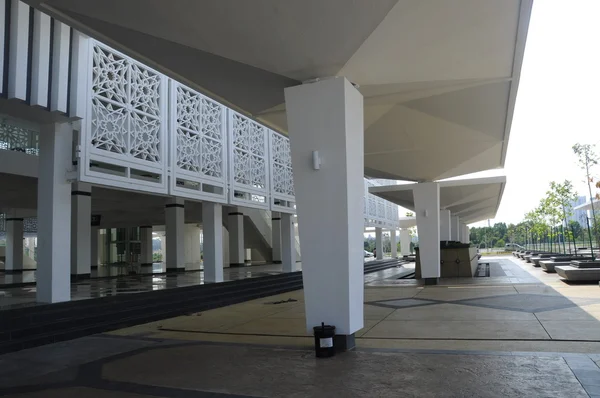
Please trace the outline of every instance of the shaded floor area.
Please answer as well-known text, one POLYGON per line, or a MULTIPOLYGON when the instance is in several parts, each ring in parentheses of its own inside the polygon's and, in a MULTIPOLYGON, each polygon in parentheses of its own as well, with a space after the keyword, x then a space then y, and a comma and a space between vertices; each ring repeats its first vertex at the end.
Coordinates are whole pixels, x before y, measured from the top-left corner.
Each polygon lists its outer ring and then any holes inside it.
POLYGON ((570 285, 560 281, 556 275, 544 275, 529 265, 507 258, 489 259, 492 270, 489 277, 459 279, 436 286, 423 286, 416 284, 396 284, 409 267, 398 267, 365 276, 364 328, 356 333, 357 349, 323 361, 314 358, 313 339, 306 331, 303 292, 297 291, 259 299, 222 308, 144 324, 99 335, 0 356, 0 395, 15 397, 309 397, 335 396, 352 397, 466 397, 600 397, 600 288, 596 285, 570 285))
POLYGON ((192 398, 219 397, 496 397, 587 397, 595 392, 591 383, 598 368, 594 361, 600 357, 583 355, 550 355, 535 353, 503 355, 491 353, 473 355, 469 353, 402 352, 395 350, 361 349, 324 360, 315 359, 312 351, 302 348, 195 342, 155 341, 100 337, 91 337, 72 342, 72 346, 40 347, 38 352, 22 352, 3 356, 2 362, 27 366, 26 374, 2 370, 0 374, 0 394, 7 397, 48 398, 88 397, 93 398, 116 397, 188 397, 192 398))
MULTIPOLYGON (((192 272, 169 273, 142 275, 125 275, 114 278, 94 278, 72 283, 71 288, 71 300, 78 300, 90 299, 118 295, 152 291, 204 284, 204 274, 202 270, 192 272)), ((35 305, 36 295, 36 288, 34 284, 29 286, 0 288, 0 310, 22 306, 35 305)), ((260 277, 282 273, 282 264, 268 264, 264 265, 224 269, 224 281, 229 281, 260 277)), ((296 265, 301 271, 301 262, 296 265)))
MULTIPOLYGON (((126 294, 145 292, 204 284, 204 271, 198 270, 189 272, 145 274, 139 275, 124 275, 112 278, 93 278, 71 283, 71 300, 81 300, 126 294)), ((15 287, 0 287, 0 310, 36 305, 36 290, 35 283, 30 285, 15 287)), ((267 264, 244 267, 224 268, 224 281, 231 281, 282 274, 282 264, 267 264)), ((409 273, 414 266, 409 264, 407 268, 400 267, 365 275, 365 281, 393 278, 397 275, 409 273)), ((297 263, 297 270, 301 271, 302 263, 297 263)), ((156 263, 156 269, 160 269, 161 263, 156 263)), ((18 275, 4 275, 5 278, 18 275)), ((376 263, 370 259, 368 263, 376 263)))

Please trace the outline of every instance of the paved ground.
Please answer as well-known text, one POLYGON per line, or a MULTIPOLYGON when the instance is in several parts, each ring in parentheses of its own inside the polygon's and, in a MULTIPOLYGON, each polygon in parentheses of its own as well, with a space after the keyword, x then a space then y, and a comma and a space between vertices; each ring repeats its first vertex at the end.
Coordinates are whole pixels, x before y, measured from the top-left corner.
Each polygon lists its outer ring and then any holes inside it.
MULTIPOLYGON (((199 270, 182 273, 134 275, 111 278, 94 278, 72 283, 71 288, 71 300, 78 300, 117 295, 166 289, 203 284, 204 280, 204 272, 199 270)), ((36 295, 36 287, 34 283, 26 286, 12 287, 8 285, 0 285, 0 310, 11 308, 35 305, 36 295)), ((266 276, 282 273, 281 264, 270 264, 247 267, 224 269, 224 280, 227 281, 266 276)), ((11 280, 15 278, 31 278, 30 271, 21 275, 0 275, 0 282, 11 280)), ((301 270, 301 262, 296 265, 301 270)))
POLYGON ((396 284, 398 270, 389 270, 365 281, 365 328, 357 333, 357 350, 328 359, 316 360, 312 348, 312 338, 306 334, 302 292, 294 292, 191 315, 164 320, 87 338, 5 355, 0 358, 0 395, 19 397, 247 397, 304 397, 309 396, 372 397, 575 397, 600 396, 600 288, 596 285, 571 285, 517 260, 505 258, 490 260, 494 270, 488 278, 458 279, 441 286, 420 286, 416 284, 396 284))
MULTIPOLYGON (((140 275, 122 275, 115 277, 96 277, 71 284, 71 300, 79 300, 124 294, 128 294, 204 284, 204 273, 200 270, 193 270, 201 266, 197 264, 188 264, 187 268, 188 272, 165 274, 163 263, 156 263, 153 267, 154 272, 140 275)), ((0 310, 36 305, 35 271, 27 271, 20 274, 5 274, 0 271, 0 310), (18 286, 22 283, 26 284, 18 286)), ((282 273, 282 264, 267 264, 246 267, 224 268, 224 281, 230 281, 267 276, 282 273)), ((369 280, 376 280, 384 278, 381 274, 377 273, 369 280)), ((297 270, 302 270, 302 263, 297 263, 297 270)), ((374 261, 371 257, 364 262, 374 261)), ((391 277, 397 274, 392 272, 391 277)))

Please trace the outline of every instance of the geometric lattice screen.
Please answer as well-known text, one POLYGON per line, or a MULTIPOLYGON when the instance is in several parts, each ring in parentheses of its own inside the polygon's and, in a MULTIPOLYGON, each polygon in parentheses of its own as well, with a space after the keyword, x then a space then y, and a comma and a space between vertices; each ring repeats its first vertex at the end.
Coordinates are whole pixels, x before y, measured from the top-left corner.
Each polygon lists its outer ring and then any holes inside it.
POLYGON ((271 198, 272 203, 270 208, 285 212, 295 212, 295 197, 293 175, 291 156, 290 143, 288 138, 274 131, 269 130, 269 146, 271 158, 270 164, 271 198))
POLYGON ((267 134, 269 130, 265 127, 242 115, 230 110, 229 117, 230 151, 229 155, 230 163, 230 203, 265 209, 270 209, 270 204, 268 200, 269 195, 268 138, 267 134))
POLYGON ((398 227, 399 219, 398 206, 392 203, 370 193, 369 192, 369 187, 380 186, 381 184, 373 180, 364 179, 364 199, 364 210, 365 226, 376 227, 385 227, 396 228, 398 227))
POLYGON ((218 202, 227 203, 227 198, 226 115, 226 108, 222 105, 183 85, 171 81, 171 104, 176 104, 176 116, 171 118, 171 147, 176 149, 171 157, 171 169, 173 173, 171 181, 171 192, 184 197, 199 199, 207 199, 218 202))
POLYGON ((91 102, 86 124, 83 125, 81 134, 85 149, 82 160, 84 172, 82 179, 105 185, 108 179, 113 185, 159 193, 167 193, 167 154, 168 144, 166 140, 167 100, 168 95, 167 80, 165 76, 98 42, 92 40, 91 51, 92 75, 89 90, 91 94, 91 102))

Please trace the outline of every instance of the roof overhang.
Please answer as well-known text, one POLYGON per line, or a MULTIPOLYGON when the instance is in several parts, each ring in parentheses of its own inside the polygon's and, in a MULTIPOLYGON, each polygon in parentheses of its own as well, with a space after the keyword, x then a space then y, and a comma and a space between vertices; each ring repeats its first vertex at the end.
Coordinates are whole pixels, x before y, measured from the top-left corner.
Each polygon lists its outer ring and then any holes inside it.
MULTIPOLYGON (((447 180, 438 182, 440 189, 440 209, 450 210, 451 214, 459 217, 463 223, 470 224, 487 219, 495 218, 502 198, 506 182, 506 176, 496 176, 494 177, 447 180)), ((416 209, 412 190, 417 184, 402 184, 398 185, 378 186, 369 188, 370 193, 411 210, 416 209)))
POLYGON ((287 129, 284 88, 317 78, 344 76, 357 85, 364 97, 365 145, 365 174, 371 177, 417 181, 438 180, 504 166, 530 15, 533 0, 444 0, 422 1, 398 0, 360 1, 334 0, 273 0, 251 1, 223 0, 24 0, 42 11, 259 121, 285 133, 287 129))
POLYGON ((589 202, 589 201, 583 204, 577 206, 572 209, 577 210, 583 210, 587 211, 588 210, 592 210, 592 204, 595 210, 600 209, 600 200, 596 199, 594 199, 593 202, 589 202))

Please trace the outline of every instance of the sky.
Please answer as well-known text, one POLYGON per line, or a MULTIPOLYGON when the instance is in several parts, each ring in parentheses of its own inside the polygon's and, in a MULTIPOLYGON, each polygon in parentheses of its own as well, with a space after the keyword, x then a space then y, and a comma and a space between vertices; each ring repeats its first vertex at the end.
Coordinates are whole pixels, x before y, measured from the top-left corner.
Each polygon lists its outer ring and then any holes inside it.
MULTIPOLYGON (((536 0, 533 7, 506 160, 504 172, 508 178, 502 201, 496 217, 491 223, 497 222, 516 223, 522 220, 525 213, 535 208, 549 187, 550 181, 571 180, 580 195, 588 196, 583 171, 578 168, 571 147, 576 143, 600 144, 600 22, 600 0, 536 0)), ((600 154, 600 145, 596 145, 596 152, 600 154)), ((486 221, 473 226, 488 225, 486 221)), ((595 174, 600 175, 598 168, 595 174)))

